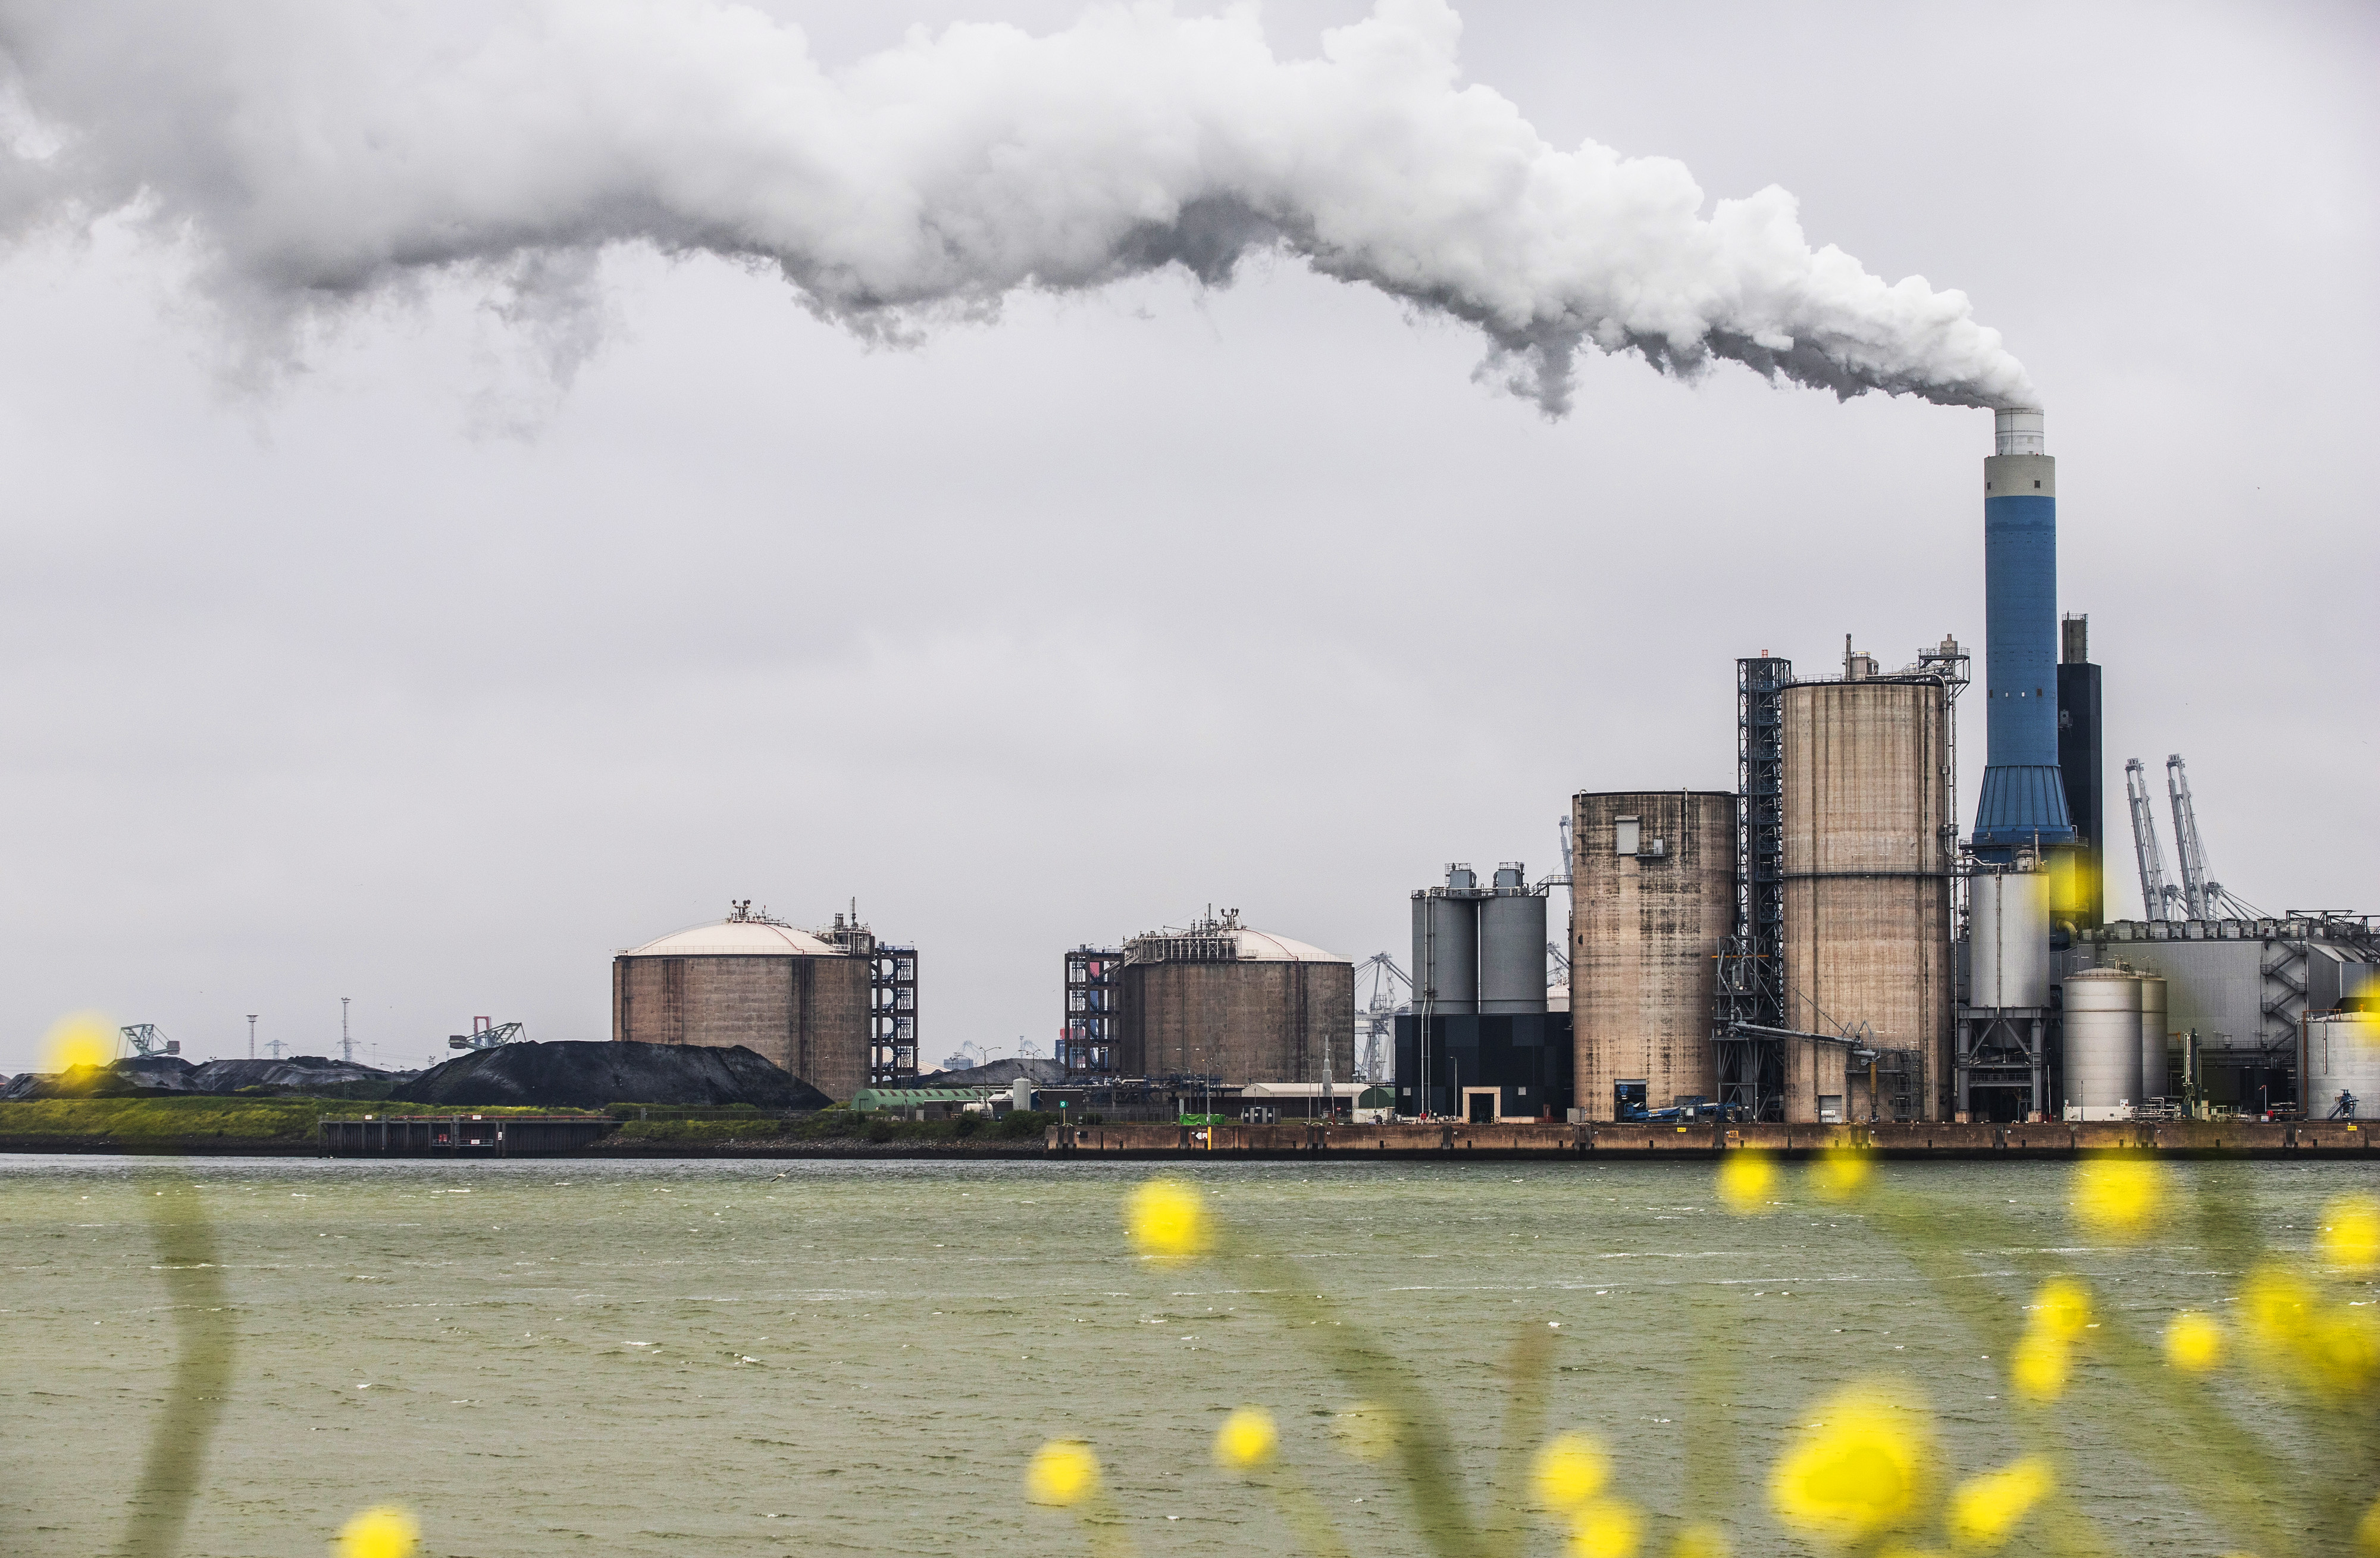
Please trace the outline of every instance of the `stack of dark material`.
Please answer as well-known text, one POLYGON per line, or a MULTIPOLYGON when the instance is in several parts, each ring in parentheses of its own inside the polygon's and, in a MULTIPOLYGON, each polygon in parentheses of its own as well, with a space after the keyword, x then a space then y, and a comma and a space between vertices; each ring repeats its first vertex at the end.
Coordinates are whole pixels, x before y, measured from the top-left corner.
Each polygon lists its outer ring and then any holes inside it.
POLYGON ((944 1070, 924 1075, 901 1086, 919 1088, 1010 1087, 1021 1076, 1037 1087, 1062 1083, 1066 1076, 1063 1065, 1058 1060, 1040 1058, 1012 1058, 993 1061, 979 1066, 944 1070))
POLYGON ((593 1109, 618 1102, 694 1105, 749 1104, 759 1109, 785 1112, 823 1109, 832 1101, 749 1049, 618 1041, 557 1041, 505 1044, 469 1053, 431 1069, 390 1093, 393 1101, 456 1106, 512 1106, 593 1109))
POLYGON ((143 1055, 116 1060, 104 1066, 78 1068, 58 1074, 28 1073, 13 1078, 0 1092, 0 1099, 173 1096, 186 1094, 228 1095, 257 1088, 299 1092, 335 1089, 357 1084, 395 1080, 403 1075, 320 1056, 256 1060, 212 1060, 198 1065, 175 1055, 143 1055))

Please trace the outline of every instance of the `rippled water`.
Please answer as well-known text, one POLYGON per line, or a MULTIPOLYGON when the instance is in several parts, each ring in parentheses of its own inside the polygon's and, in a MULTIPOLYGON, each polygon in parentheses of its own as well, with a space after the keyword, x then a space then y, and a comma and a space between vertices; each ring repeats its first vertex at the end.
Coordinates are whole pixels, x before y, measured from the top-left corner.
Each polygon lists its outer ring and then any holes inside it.
MULTIPOLYGON (((420 1511, 429 1553, 1080 1552, 1065 1518, 1021 1504, 1020 1466, 1045 1436, 1075 1433, 1099 1446, 1144 1553, 1288 1551, 1264 1503, 1210 1468, 1207 1445, 1223 1409, 1264 1402, 1358 1552, 1417 1551, 1381 1470, 1340 1456, 1322 1414, 1346 1401, 1310 1349, 1217 1271, 1154 1269, 1124 1251, 1116 1208, 1144 1165, 778 1162, 400 1163, 0 1158, 0 1344, 6 1346, 5 1548, 13 1554, 93 1554, 112 1547, 164 1380, 173 1327, 144 1211, 159 1175, 204 1187, 237 1324, 237 1387, 213 1447, 191 1552, 316 1555, 344 1516, 391 1500, 420 1511)), ((1821 1392, 1861 1373, 1907 1373, 1942 1412, 1948 1454, 1963 1472, 2012 1455, 1999 1363, 1945 1314, 1912 1261, 1852 1215, 1804 1207, 1745 1220, 1714 1210, 1708 1166, 1273 1164, 1194 1165, 1226 1217, 1292 1252, 1314 1284, 1427 1375, 1484 1477, 1505 1387, 1496 1363, 1519 1327, 1558 1325, 1553 1417, 1603 1432, 1634 1498, 1658 1512, 1679 1510, 1690 1390, 1719 1380, 1743 1448, 1738 1552, 1791 1549, 1760 1524, 1757 1471, 1821 1392)), ((1995 1219, 1933 1262, 1948 1279, 2023 1293, 2005 1248, 2070 1247, 2063 1164, 1896 1165, 1898 1179, 1995 1219)), ((2108 1306, 2162 1313, 2229 1289, 2196 1250, 2076 1253, 2108 1306)), ((2353 1163, 2177 1171, 2231 1175, 2283 1244, 2302 1247, 2324 1198, 2369 1182, 2353 1163)), ((2085 1500, 2129 1546, 2220 1551, 2184 1525, 2151 1480, 2090 1457, 2085 1500)))

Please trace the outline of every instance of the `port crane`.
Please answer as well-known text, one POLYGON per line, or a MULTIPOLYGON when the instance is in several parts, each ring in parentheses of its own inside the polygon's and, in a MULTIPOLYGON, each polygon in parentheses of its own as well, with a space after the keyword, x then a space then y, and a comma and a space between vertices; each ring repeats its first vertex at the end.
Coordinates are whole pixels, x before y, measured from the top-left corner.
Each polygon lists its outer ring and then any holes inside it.
POLYGON ((2182 893, 2191 919, 2264 919, 2262 912, 2235 896, 2212 877, 2194 815, 2194 803, 2181 754, 2168 754, 2167 768, 2168 796, 2176 834, 2176 846, 2182 882, 2182 893))
POLYGON ((1356 966, 1355 981, 1360 986, 1368 976, 1370 982, 1369 1001, 1356 1009, 1356 1023, 1361 1042, 1360 1079, 1378 1086, 1391 1080, 1394 1067, 1394 1019, 1399 1014, 1411 1011, 1412 980, 1387 952, 1378 953, 1356 966), (1405 993, 1400 1003, 1397 992, 1400 985, 1405 993))
POLYGON ((2146 784, 2144 764, 2138 759, 2130 759, 2125 767, 2126 785, 2145 919, 2155 922, 2179 918, 2172 910, 2183 907, 2181 890, 2168 882, 2156 830, 2153 802, 2146 784))
POLYGON ((473 1017, 473 1031, 468 1035, 450 1035, 448 1041, 450 1049, 472 1051, 492 1049, 504 1044, 526 1041, 524 1025, 516 1021, 496 1024, 488 1016, 481 1016, 473 1017))
POLYGON ((137 1056, 178 1055, 180 1052, 179 1042, 167 1038, 154 1024, 142 1023, 122 1027, 119 1030, 121 1041, 137 1056))

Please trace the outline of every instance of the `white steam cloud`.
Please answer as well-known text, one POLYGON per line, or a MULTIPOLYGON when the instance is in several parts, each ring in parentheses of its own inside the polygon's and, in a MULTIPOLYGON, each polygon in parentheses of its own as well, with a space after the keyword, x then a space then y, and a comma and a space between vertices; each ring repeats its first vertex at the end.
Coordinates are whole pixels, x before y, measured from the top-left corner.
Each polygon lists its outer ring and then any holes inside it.
POLYGON ((815 62, 799 30, 718 0, 0 0, 0 235, 122 214, 194 248, 205 290, 271 351, 349 304, 449 270, 500 275, 508 315, 565 359, 583 348, 592 256, 617 243, 771 263, 817 313, 870 336, 898 338, 949 317, 988 317, 1016 289, 1080 290, 1173 264, 1217 285, 1252 250, 1287 250, 1319 271, 1470 322, 1491 342, 1489 371, 1559 414, 1581 348, 1638 353, 1661 371, 1692 375, 1720 358, 1847 396, 1873 389, 1965 406, 2036 405, 2022 368, 1958 292, 1880 279, 1834 246, 1812 250, 1784 189, 1711 203, 1679 162, 1548 145, 1505 98, 1458 76, 1459 18, 1441 0, 1382 0, 1370 18, 1329 33, 1319 59, 1276 58, 1252 8, 1187 18, 1157 5, 1099 7, 1048 37, 1001 25, 953 26, 831 72, 815 62))

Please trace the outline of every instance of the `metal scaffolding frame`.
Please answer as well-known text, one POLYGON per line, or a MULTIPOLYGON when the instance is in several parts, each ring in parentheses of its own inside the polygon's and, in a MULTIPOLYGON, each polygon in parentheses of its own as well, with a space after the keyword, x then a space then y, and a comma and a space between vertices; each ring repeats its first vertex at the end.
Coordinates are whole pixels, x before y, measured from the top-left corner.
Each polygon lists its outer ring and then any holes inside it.
POLYGON ((1122 974, 1126 954, 1121 949, 1101 949, 1084 944, 1065 954, 1065 1011, 1056 1054, 1070 1082, 1079 1077, 1088 1083, 1111 1083, 1115 1077, 1117 1026, 1123 992, 1122 974))
POLYGON ((917 949, 877 942, 870 948, 869 1084, 872 1088, 896 1087, 917 1076, 917 949))
POLYGON ((1781 1112, 1783 1094, 1782 1053, 1778 1041, 1758 1029, 1779 1030, 1785 1027, 1783 966, 1782 693, 1794 681, 1791 660, 1763 656, 1738 660, 1737 898, 1734 933, 1721 941, 1718 974, 1718 1005, 1714 1039, 1716 1079, 1720 1102, 1758 1120, 1781 1112))

